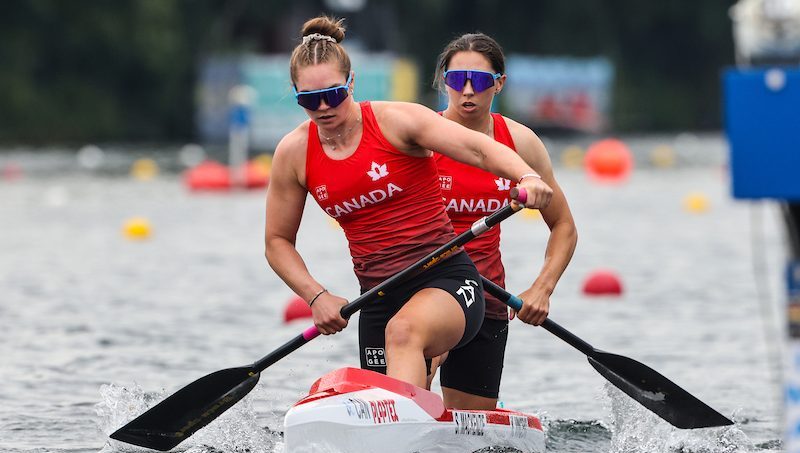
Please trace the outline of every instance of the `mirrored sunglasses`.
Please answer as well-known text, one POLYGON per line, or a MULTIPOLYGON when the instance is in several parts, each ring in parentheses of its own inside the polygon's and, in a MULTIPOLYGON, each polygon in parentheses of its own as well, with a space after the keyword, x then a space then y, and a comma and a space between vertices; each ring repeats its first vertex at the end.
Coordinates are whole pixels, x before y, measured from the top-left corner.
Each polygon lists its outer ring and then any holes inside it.
POLYGON ((446 85, 457 91, 463 90, 467 80, 471 81, 473 90, 477 93, 484 91, 494 85, 496 80, 501 77, 501 73, 493 73, 485 71, 475 70, 450 70, 444 72, 443 76, 446 85))
POLYGON ((329 107, 334 108, 341 104, 348 96, 349 92, 349 87, 352 77, 352 72, 348 77, 347 82, 343 85, 319 90, 298 92, 295 86, 292 87, 298 104, 308 110, 315 111, 319 109, 322 99, 329 107))

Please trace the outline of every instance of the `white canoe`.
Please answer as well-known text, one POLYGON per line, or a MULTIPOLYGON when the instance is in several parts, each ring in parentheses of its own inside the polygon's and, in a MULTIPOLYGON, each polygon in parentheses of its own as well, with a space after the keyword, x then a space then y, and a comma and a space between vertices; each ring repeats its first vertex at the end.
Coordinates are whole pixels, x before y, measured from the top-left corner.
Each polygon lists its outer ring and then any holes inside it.
POLYGON ((533 416, 514 411, 499 409, 488 411, 446 409, 437 394, 375 372, 353 368, 342 368, 320 378, 312 386, 308 395, 296 403, 286 414, 284 424, 285 453, 323 452, 364 453, 369 452, 396 453, 470 452, 492 446, 510 447, 526 452, 540 453, 544 451, 545 443, 540 420, 533 416))

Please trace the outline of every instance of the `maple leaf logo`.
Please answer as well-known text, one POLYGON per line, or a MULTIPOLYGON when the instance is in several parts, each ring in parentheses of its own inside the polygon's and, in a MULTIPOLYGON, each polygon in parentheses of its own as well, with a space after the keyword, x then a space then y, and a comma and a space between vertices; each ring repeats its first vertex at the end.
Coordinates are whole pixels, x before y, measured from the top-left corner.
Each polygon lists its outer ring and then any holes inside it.
POLYGON ((499 191, 510 190, 510 185, 511 181, 508 179, 503 178, 499 178, 494 181, 495 182, 497 186, 499 191))
POLYGON ((371 177, 372 181, 376 181, 384 177, 389 175, 386 164, 380 165, 372 161, 371 169, 366 173, 371 177))

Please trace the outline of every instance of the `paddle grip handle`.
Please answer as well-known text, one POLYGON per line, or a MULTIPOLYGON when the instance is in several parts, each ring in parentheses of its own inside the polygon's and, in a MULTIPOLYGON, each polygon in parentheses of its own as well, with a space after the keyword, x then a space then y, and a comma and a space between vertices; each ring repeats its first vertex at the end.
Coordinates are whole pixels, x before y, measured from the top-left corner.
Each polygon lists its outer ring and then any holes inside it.
POLYGON ((315 338, 321 334, 316 326, 311 326, 303 331, 302 336, 305 341, 309 341, 315 338))
POLYGON ((527 202, 527 191, 523 189, 517 188, 519 187, 515 187, 510 190, 510 197, 514 200, 523 205, 527 202))

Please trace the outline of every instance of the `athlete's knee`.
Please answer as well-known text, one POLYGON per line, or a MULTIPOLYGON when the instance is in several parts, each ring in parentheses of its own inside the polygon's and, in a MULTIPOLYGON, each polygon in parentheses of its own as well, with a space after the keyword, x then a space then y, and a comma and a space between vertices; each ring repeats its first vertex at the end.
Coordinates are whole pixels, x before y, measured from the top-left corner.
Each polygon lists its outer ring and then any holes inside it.
POLYGON ((421 338, 420 331, 412 320, 404 316, 395 316, 387 324, 385 332, 386 345, 387 349, 400 348, 407 348, 413 346, 417 346, 421 344, 421 338))

